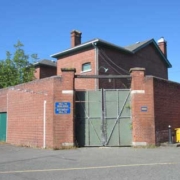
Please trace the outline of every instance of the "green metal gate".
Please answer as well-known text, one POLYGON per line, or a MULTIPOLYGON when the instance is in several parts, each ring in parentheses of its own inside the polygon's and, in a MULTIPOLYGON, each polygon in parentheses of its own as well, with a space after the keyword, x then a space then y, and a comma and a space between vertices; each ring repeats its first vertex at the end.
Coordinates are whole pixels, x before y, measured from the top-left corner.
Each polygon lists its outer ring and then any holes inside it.
POLYGON ((6 120, 7 114, 5 113, 0 113, 0 141, 6 141, 6 120))
POLYGON ((102 89, 104 90, 90 91, 76 91, 76 122, 75 120, 76 128, 76 139, 77 143, 80 147, 83 146, 130 146, 132 142, 132 127, 130 109, 130 90, 108 90, 102 89))

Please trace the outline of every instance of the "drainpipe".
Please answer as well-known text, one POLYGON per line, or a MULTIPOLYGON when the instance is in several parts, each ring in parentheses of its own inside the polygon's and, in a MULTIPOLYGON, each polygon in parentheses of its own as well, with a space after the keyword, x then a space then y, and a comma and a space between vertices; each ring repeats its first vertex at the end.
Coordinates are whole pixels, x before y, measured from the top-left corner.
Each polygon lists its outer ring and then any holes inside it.
MULTIPOLYGON (((94 42, 92 44, 95 50, 95 59, 94 57, 95 61, 95 75, 98 75, 99 63, 98 58, 98 54, 99 50, 98 49, 97 44, 98 43, 94 42)), ((95 90, 99 89, 99 85, 98 87, 99 84, 98 81, 99 83, 99 80, 95 78, 95 90)))
POLYGON ((43 125, 44 123, 43 130, 43 148, 46 148, 46 102, 44 99, 44 105, 43 118, 43 125))

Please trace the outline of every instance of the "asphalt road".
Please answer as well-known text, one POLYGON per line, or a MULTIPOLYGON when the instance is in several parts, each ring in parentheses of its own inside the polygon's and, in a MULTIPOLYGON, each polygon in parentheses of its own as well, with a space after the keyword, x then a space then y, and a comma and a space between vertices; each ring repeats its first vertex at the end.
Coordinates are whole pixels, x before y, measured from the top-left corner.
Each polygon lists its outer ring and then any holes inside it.
POLYGON ((68 150, 59 150, 55 151, 12 146, 7 144, 0 144, 0 180, 102 180, 172 180, 180 180, 180 147, 170 147, 148 148, 129 148, 125 147, 117 148, 83 148, 68 150))

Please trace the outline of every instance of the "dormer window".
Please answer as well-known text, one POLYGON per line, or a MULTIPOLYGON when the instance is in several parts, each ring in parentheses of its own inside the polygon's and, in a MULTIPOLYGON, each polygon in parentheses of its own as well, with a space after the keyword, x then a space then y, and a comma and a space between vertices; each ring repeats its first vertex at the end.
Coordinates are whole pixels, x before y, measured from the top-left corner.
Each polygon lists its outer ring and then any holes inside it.
POLYGON ((92 71, 91 70, 91 63, 90 62, 82 64, 82 72, 92 71))

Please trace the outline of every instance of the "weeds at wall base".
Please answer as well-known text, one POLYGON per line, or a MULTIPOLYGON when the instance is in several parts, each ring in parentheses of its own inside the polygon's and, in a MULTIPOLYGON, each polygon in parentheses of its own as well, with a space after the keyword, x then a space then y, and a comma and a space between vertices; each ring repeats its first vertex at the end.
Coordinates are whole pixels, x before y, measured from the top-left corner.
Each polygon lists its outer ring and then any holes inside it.
POLYGON ((4 141, 0 141, 0 144, 8 144, 8 143, 4 141))
POLYGON ((60 147, 54 147, 53 150, 66 150, 77 149, 77 147, 75 146, 62 146, 60 147))

